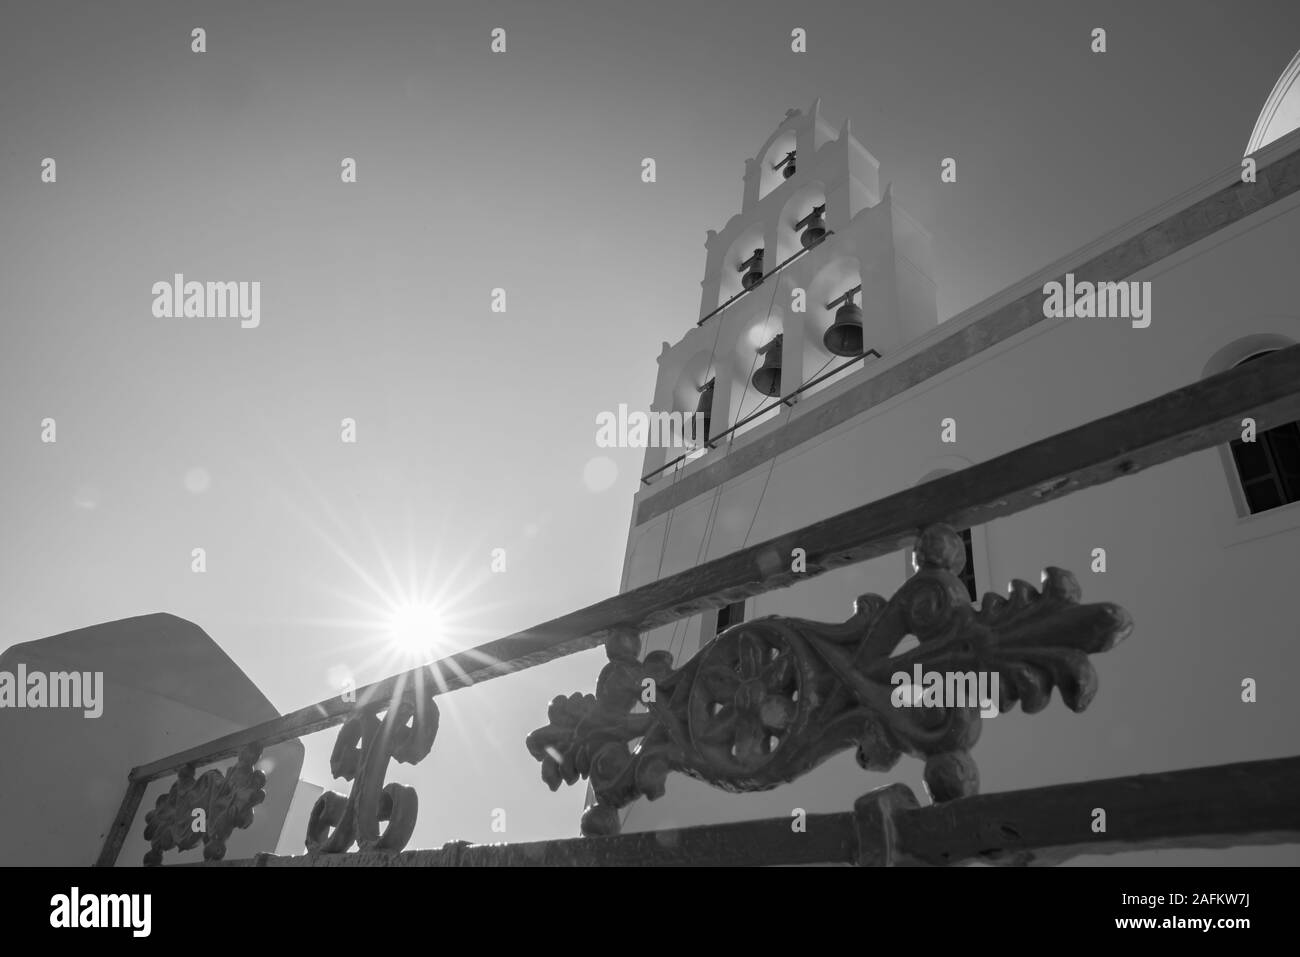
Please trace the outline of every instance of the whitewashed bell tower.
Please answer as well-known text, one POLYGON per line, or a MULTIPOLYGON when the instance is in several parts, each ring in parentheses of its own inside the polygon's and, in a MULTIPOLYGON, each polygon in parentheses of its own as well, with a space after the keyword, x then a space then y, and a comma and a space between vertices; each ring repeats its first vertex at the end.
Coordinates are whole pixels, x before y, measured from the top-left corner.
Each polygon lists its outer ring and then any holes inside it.
MULTIPOLYGON (((818 100, 807 111, 791 110, 744 167, 741 209, 720 231, 708 230, 700 307, 696 323, 676 344, 663 344, 652 409, 656 412, 708 413, 707 443, 693 450, 648 448, 630 527, 622 587, 627 591, 764 540, 774 528, 810 523, 871 498, 862 482, 878 470, 872 465, 879 451, 843 435, 816 436, 818 421, 886 359, 938 326, 935 283, 929 235, 882 187, 878 162, 853 135, 847 120, 837 128, 823 118, 818 100)), ((679 668, 724 628, 754 616, 756 599, 743 600, 643 634, 643 653, 668 650, 679 668)), ((624 812, 623 826, 634 830, 677 818, 673 800, 666 799, 649 810, 643 803, 624 812)), ((859 582, 836 582, 831 575, 809 586, 852 591, 831 603, 849 610, 859 582)), ((788 614, 813 598, 772 594, 765 610, 788 614)))
MULTIPOLYGON (((860 312, 862 349, 885 355, 937 325, 936 291, 929 236, 881 187, 878 162, 853 135, 847 120, 837 129, 822 117, 819 99, 807 111, 791 110, 754 157, 745 161, 741 210, 719 231, 709 230, 698 325, 661 354, 653 407, 655 411, 695 413, 704 387, 712 380, 710 436, 723 435, 746 417, 846 362, 856 350, 830 351, 827 335, 848 292, 860 312), (753 373, 780 364, 779 390, 769 375, 756 387, 753 373)), ((643 472, 650 473, 677 458, 677 451, 651 448, 643 472)), ((794 396, 800 402, 835 380, 827 379, 794 396)), ((851 375, 861 364, 854 364, 840 375, 851 375)))

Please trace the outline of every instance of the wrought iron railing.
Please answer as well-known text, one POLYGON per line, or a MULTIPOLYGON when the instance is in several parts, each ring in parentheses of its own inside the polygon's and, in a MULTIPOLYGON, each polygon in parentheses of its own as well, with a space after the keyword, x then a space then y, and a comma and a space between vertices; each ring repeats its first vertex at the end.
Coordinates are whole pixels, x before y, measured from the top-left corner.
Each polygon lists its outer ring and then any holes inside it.
POLYGON ((919 662, 927 669, 996 671, 1002 678, 1001 710, 1020 704, 1030 714, 1047 704, 1054 687, 1071 708, 1085 708, 1097 687, 1088 655, 1104 652, 1129 633, 1128 615, 1114 605, 1081 605, 1077 582, 1063 569, 1047 569, 1042 592, 1017 580, 1007 600, 989 594, 976 611, 956 576, 964 557, 954 533, 1231 440, 1249 415, 1260 432, 1300 418, 1300 346, 1292 346, 1131 408, 640 587, 518 633, 357 690, 355 704, 335 698, 136 768, 97 864, 113 865, 149 782, 176 773, 177 781, 146 819, 151 864, 172 848, 204 844, 206 860, 221 860, 228 834, 249 824, 266 780, 255 766, 264 747, 343 724, 331 763, 335 776, 355 781, 350 796, 324 795, 315 807, 306 841, 313 853, 291 860, 261 855, 246 864, 407 862, 412 863, 953 863, 974 859, 1016 863, 1124 849, 1300 840, 1300 757, 980 796, 971 751, 980 725, 968 709, 922 710, 923 721, 881 700, 885 671, 919 662), (383 781, 389 759, 415 763, 430 751, 437 725, 436 696, 602 644, 610 659, 594 693, 553 699, 547 724, 527 740, 550 786, 590 777, 597 800, 583 820, 589 838, 499 847, 452 845, 439 850, 402 852, 414 824, 415 792, 383 781), (619 806, 661 792, 665 775, 676 770, 734 791, 764 789, 798 777, 833 752, 855 746, 864 767, 887 768, 903 753, 921 758, 935 807, 923 807, 899 784, 866 795, 850 813, 823 815, 794 841, 788 819, 684 829, 668 842, 645 835, 614 836, 619 806), (639 658, 641 632, 915 543, 922 568, 891 600, 865 595, 849 622, 830 624, 772 617, 743 623, 727 630, 677 670, 664 651, 639 658), (1095 838, 1061 807, 1127 806, 1126 824, 1095 838), (898 640, 910 632, 921 640, 916 650, 892 657, 898 640), (209 825, 202 835, 189 830, 190 812, 202 807, 209 825), (238 761, 226 772, 196 770, 234 756, 238 761), (799 547, 807 566, 796 572, 787 559, 799 547), (658 691, 646 701, 647 679, 658 691))
POLYGON ((1300 793, 1300 756, 1029 789, 972 797, 922 808, 908 787, 896 783, 857 799, 851 812, 808 815, 804 832, 793 831, 790 817, 606 837, 478 846, 459 842, 428 850, 283 857, 267 854, 221 864, 260 867, 312 866, 326 861, 333 866, 649 866, 705 864, 715 866, 842 864, 866 866, 950 865, 974 862, 1001 864, 1056 864, 1078 855, 1099 855, 1152 849, 1278 843, 1299 838, 1295 797, 1300 793), (1097 806, 1112 810, 1106 834, 1095 834, 1088 825, 1097 806))

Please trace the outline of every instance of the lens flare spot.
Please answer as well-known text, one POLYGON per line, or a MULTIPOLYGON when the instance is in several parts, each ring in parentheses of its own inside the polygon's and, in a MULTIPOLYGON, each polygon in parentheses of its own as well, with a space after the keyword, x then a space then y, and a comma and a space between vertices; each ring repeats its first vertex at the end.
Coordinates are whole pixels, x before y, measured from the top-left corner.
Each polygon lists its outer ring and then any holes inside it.
POLYGON ((186 473, 183 480, 186 490, 193 494, 201 494, 209 488, 211 481, 210 475, 206 469, 199 467, 189 469, 186 473))
POLYGON ((605 456, 598 456, 589 460, 584 467, 583 476, 583 481, 587 489, 592 492, 603 492, 613 486, 618 476, 618 468, 612 459, 605 456))

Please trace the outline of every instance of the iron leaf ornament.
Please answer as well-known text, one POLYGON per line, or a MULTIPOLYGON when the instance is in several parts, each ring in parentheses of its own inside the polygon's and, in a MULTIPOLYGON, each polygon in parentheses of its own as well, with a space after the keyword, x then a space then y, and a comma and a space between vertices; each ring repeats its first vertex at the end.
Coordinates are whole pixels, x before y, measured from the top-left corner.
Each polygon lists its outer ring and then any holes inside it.
POLYGON ((916 545, 917 572, 888 600, 871 593, 858 598, 853 617, 840 624, 771 616, 740 623, 725 630, 677 670, 664 650, 639 659, 640 637, 633 629, 618 630, 605 641, 609 661, 598 678, 596 693, 555 697, 548 708, 548 724, 529 735, 526 743, 550 789, 589 778, 596 799, 583 815, 582 830, 587 837, 618 833, 618 810, 641 797, 661 797, 668 773, 676 771, 732 792, 763 791, 797 779, 838 751, 854 746, 863 769, 888 772, 904 753, 925 761, 924 781, 934 803, 978 793, 978 770, 970 754, 982 728, 978 706, 898 707, 893 696, 897 672, 997 675, 997 710, 1004 713, 1019 704, 1028 715, 1045 709, 1055 688, 1071 711, 1082 712, 1095 696, 1099 680, 1088 656, 1109 650, 1129 635, 1133 625, 1126 611, 1113 603, 1080 604, 1081 590, 1072 573, 1052 566, 1044 570, 1041 592, 1025 581, 1012 581, 1007 599, 988 592, 976 609, 958 576, 965 564, 964 543, 951 527, 939 524, 924 529, 916 545), (918 645, 903 654, 894 653, 906 636, 915 635, 918 645))
POLYGON ((185 852, 203 842, 205 861, 219 861, 224 858, 227 840, 235 828, 248 828, 252 824, 255 807, 265 800, 266 775, 255 766, 261 757, 261 747, 251 746, 241 750, 235 763, 224 772, 212 768, 196 778, 195 765, 187 764, 178 771, 177 779, 167 793, 159 796, 154 809, 146 814, 144 837, 152 846, 142 860, 147 867, 161 865, 164 852, 174 849, 185 852))

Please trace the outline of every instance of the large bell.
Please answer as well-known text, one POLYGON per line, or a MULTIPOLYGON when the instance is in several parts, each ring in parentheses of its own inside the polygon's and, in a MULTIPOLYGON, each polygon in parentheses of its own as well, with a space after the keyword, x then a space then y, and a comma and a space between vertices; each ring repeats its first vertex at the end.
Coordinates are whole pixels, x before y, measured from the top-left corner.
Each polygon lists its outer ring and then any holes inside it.
POLYGON ((834 322, 824 335, 823 342, 828 351, 835 355, 849 357, 863 355, 863 311, 850 298, 836 310, 834 322))
POLYGON ((781 395, 782 341, 784 336, 778 335, 757 351, 764 356, 763 365, 755 372, 751 380, 754 387, 760 393, 774 397, 781 395))
POLYGON ((784 179, 789 179, 796 173, 796 165, 794 157, 792 153, 790 158, 783 167, 782 174, 784 179))
POLYGON ((697 416, 702 416, 702 430, 695 436, 697 444, 702 445, 708 442, 711 431, 711 411, 714 393, 715 380, 711 380, 699 390, 700 396, 696 411, 697 416))
POLYGON ((819 244, 826 237, 826 222, 821 213, 815 210, 811 215, 804 230, 800 236, 800 241, 805 249, 810 249, 819 244))

